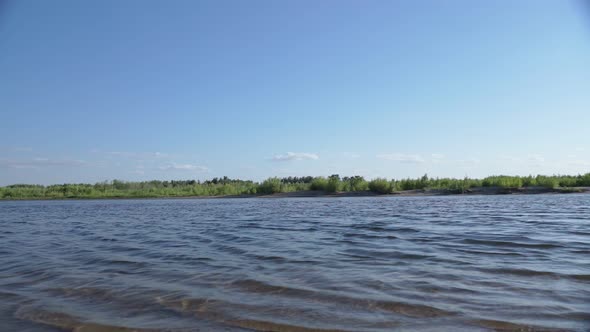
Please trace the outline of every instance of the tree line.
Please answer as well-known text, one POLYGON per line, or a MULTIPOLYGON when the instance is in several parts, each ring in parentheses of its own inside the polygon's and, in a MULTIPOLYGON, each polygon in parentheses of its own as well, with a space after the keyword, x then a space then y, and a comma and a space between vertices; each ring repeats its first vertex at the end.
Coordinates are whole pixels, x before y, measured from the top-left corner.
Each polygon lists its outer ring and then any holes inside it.
POLYGON ((461 179, 451 178, 430 178, 427 174, 419 178, 394 179, 378 178, 367 180, 361 176, 349 176, 341 177, 337 174, 326 177, 272 177, 260 182, 223 177, 204 181, 195 180, 151 181, 134 182, 117 180, 108 181, 91 184, 58 184, 45 186, 41 185, 18 184, 0 187, 0 199, 102 198, 133 198, 246 195, 258 195, 310 190, 321 191, 329 193, 342 192, 370 191, 379 194, 386 194, 409 190, 422 190, 426 189, 443 190, 455 193, 460 193, 475 187, 519 188, 540 186, 547 188, 566 188, 590 186, 590 172, 583 175, 523 176, 491 176, 481 179, 466 178, 461 179))

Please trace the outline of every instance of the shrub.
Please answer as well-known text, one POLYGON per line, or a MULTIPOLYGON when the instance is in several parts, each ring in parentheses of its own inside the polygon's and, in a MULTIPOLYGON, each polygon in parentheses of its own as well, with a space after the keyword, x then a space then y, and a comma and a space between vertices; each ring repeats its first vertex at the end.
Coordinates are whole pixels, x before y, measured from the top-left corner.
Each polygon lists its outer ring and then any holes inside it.
POLYGON ((521 177, 515 176, 506 176, 500 175, 502 176, 493 176, 487 177, 483 179, 482 184, 485 187, 492 187, 513 188, 519 188, 523 186, 523 181, 521 177))
POLYGON ((554 188, 558 186, 558 182, 556 178, 547 176, 538 175, 536 178, 536 181, 539 186, 542 186, 548 188, 554 188))
POLYGON ((361 176, 355 176, 351 177, 345 177, 342 182, 342 190, 347 191, 365 191, 369 189, 368 184, 368 182, 361 176))
POLYGON ((368 185, 369 189, 373 192, 381 194, 385 194, 390 193, 392 192, 392 188, 391 184, 387 179, 381 178, 377 178, 372 180, 371 180, 368 185))
POLYGON ((318 190, 325 191, 328 184, 328 180, 326 178, 322 177, 317 177, 312 180, 310 187, 311 190, 318 190))
POLYGON ((275 177, 271 178, 269 178, 263 181, 258 187, 257 191, 258 193, 269 194, 277 193, 281 192, 281 182, 279 178, 275 177))
POLYGON ((579 186, 590 186, 590 173, 587 173, 583 175, 579 175, 578 178, 576 185, 579 186))
POLYGON ((337 175, 333 175, 329 177, 326 184, 325 189, 326 192, 332 192, 330 193, 336 192, 340 190, 342 186, 341 187, 340 177, 337 175))

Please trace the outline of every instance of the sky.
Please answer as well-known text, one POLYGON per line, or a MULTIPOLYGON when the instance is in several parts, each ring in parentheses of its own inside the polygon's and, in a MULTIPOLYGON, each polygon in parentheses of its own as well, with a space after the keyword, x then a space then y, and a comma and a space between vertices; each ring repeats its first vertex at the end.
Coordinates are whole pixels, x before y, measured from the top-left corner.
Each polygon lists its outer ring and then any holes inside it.
POLYGON ((327 176, 332 174, 395 178, 422 176, 479 177, 496 174, 574 174, 590 172, 590 6, 581 1, 534 0, 462 1, 389 0, 349 1, 256 1, 157 1, 149 0, 53 1, 23 0, 0 2, 0 185, 19 183, 46 184, 113 180, 204 179, 223 176, 259 180, 272 176, 327 176))

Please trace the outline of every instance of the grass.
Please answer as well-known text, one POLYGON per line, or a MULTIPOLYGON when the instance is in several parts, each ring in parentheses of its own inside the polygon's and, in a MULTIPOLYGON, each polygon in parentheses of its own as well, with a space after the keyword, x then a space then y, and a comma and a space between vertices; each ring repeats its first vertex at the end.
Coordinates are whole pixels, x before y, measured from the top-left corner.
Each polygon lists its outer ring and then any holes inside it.
POLYGON ((426 175, 415 179, 408 178, 399 180, 378 178, 367 181, 362 176, 342 177, 336 174, 326 177, 290 177, 284 178, 272 177, 261 182, 233 179, 226 177, 203 181, 190 180, 182 181, 155 181, 131 182, 116 180, 91 184, 59 184, 46 186, 21 184, 0 187, 0 199, 50 199, 73 198, 135 198, 244 195, 254 195, 311 190, 323 191, 327 193, 361 191, 371 191, 382 195, 407 190, 422 190, 426 189, 443 190, 459 193, 475 187, 497 187, 510 189, 528 187, 559 188, 559 192, 577 192, 576 187, 590 186, 590 173, 582 175, 524 176, 491 176, 481 179, 430 178, 426 175))

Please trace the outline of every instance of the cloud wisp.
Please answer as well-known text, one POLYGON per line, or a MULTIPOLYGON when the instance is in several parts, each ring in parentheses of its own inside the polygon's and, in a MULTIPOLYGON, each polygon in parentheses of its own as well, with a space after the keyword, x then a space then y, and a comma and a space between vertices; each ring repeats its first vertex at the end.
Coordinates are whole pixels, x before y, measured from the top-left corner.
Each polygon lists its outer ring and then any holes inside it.
POLYGON ((380 154, 376 156, 379 159, 394 161, 404 163, 412 163, 414 164, 423 163, 426 161, 420 155, 414 154, 390 153, 392 154, 380 154))
POLYGON ((498 158, 500 160, 513 163, 524 164, 532 165, 532 166, 544 164, 546 160, 544 156, 537 154, 530 154, 528 155, 523 157, 519 156, 515 156, 503 155, 498 158))
POLYGON ((360 154, 355 153, 351 152, 344 152, 340 154, 342 155, 341 156, 347 159, 357 159, 361 158, 360 154))
POLYGON ((288 152, 285 154, 280 154, 274 155, 271 159, 274 161, 284 161, 305 160, 315 160, 320 159, 318 155, 313 153, 299 152, 288 152))
POLYGON ((34 150, 30 147, 26 146, 0 146, 0 151, 19 152, 31 152, 34 150))
POLYGON ((116 157, 133 159, 142 160, 148 160, 166 158, 170 157, 170 155, 166 153, 156 152, 137 152, 117 151, 105 152, 109 156, 116 157))
POLYGON ((527 161, 531 163, 540 164, 545 162, 545 158, 541 155, 536 154, 532 154, 527 156, 527 161))
POLYGON ((461 159, 456 161, 456 162, 465 166, 476 165, 482 162, 481 161, 481 160, 477 158, 469 158, 465 159, 461 159))
POLYGON ((65 167, 72 166, 81 166, 89 164, 85 160, 67 159, 60 159, 38 158, 34 158, 32 159, 21 160, 7 159, 0 159, 0 167, 19 169, 37 169, 46 167, 59 166, 65 167))
POLYGON ((185 171, 204 172, 208 172, 209 169, 207 167, 199 165, 187 164, 182 164, 173 163, 159 167, 160 170, 167 170, 165 171, 174 170, 185 171))

